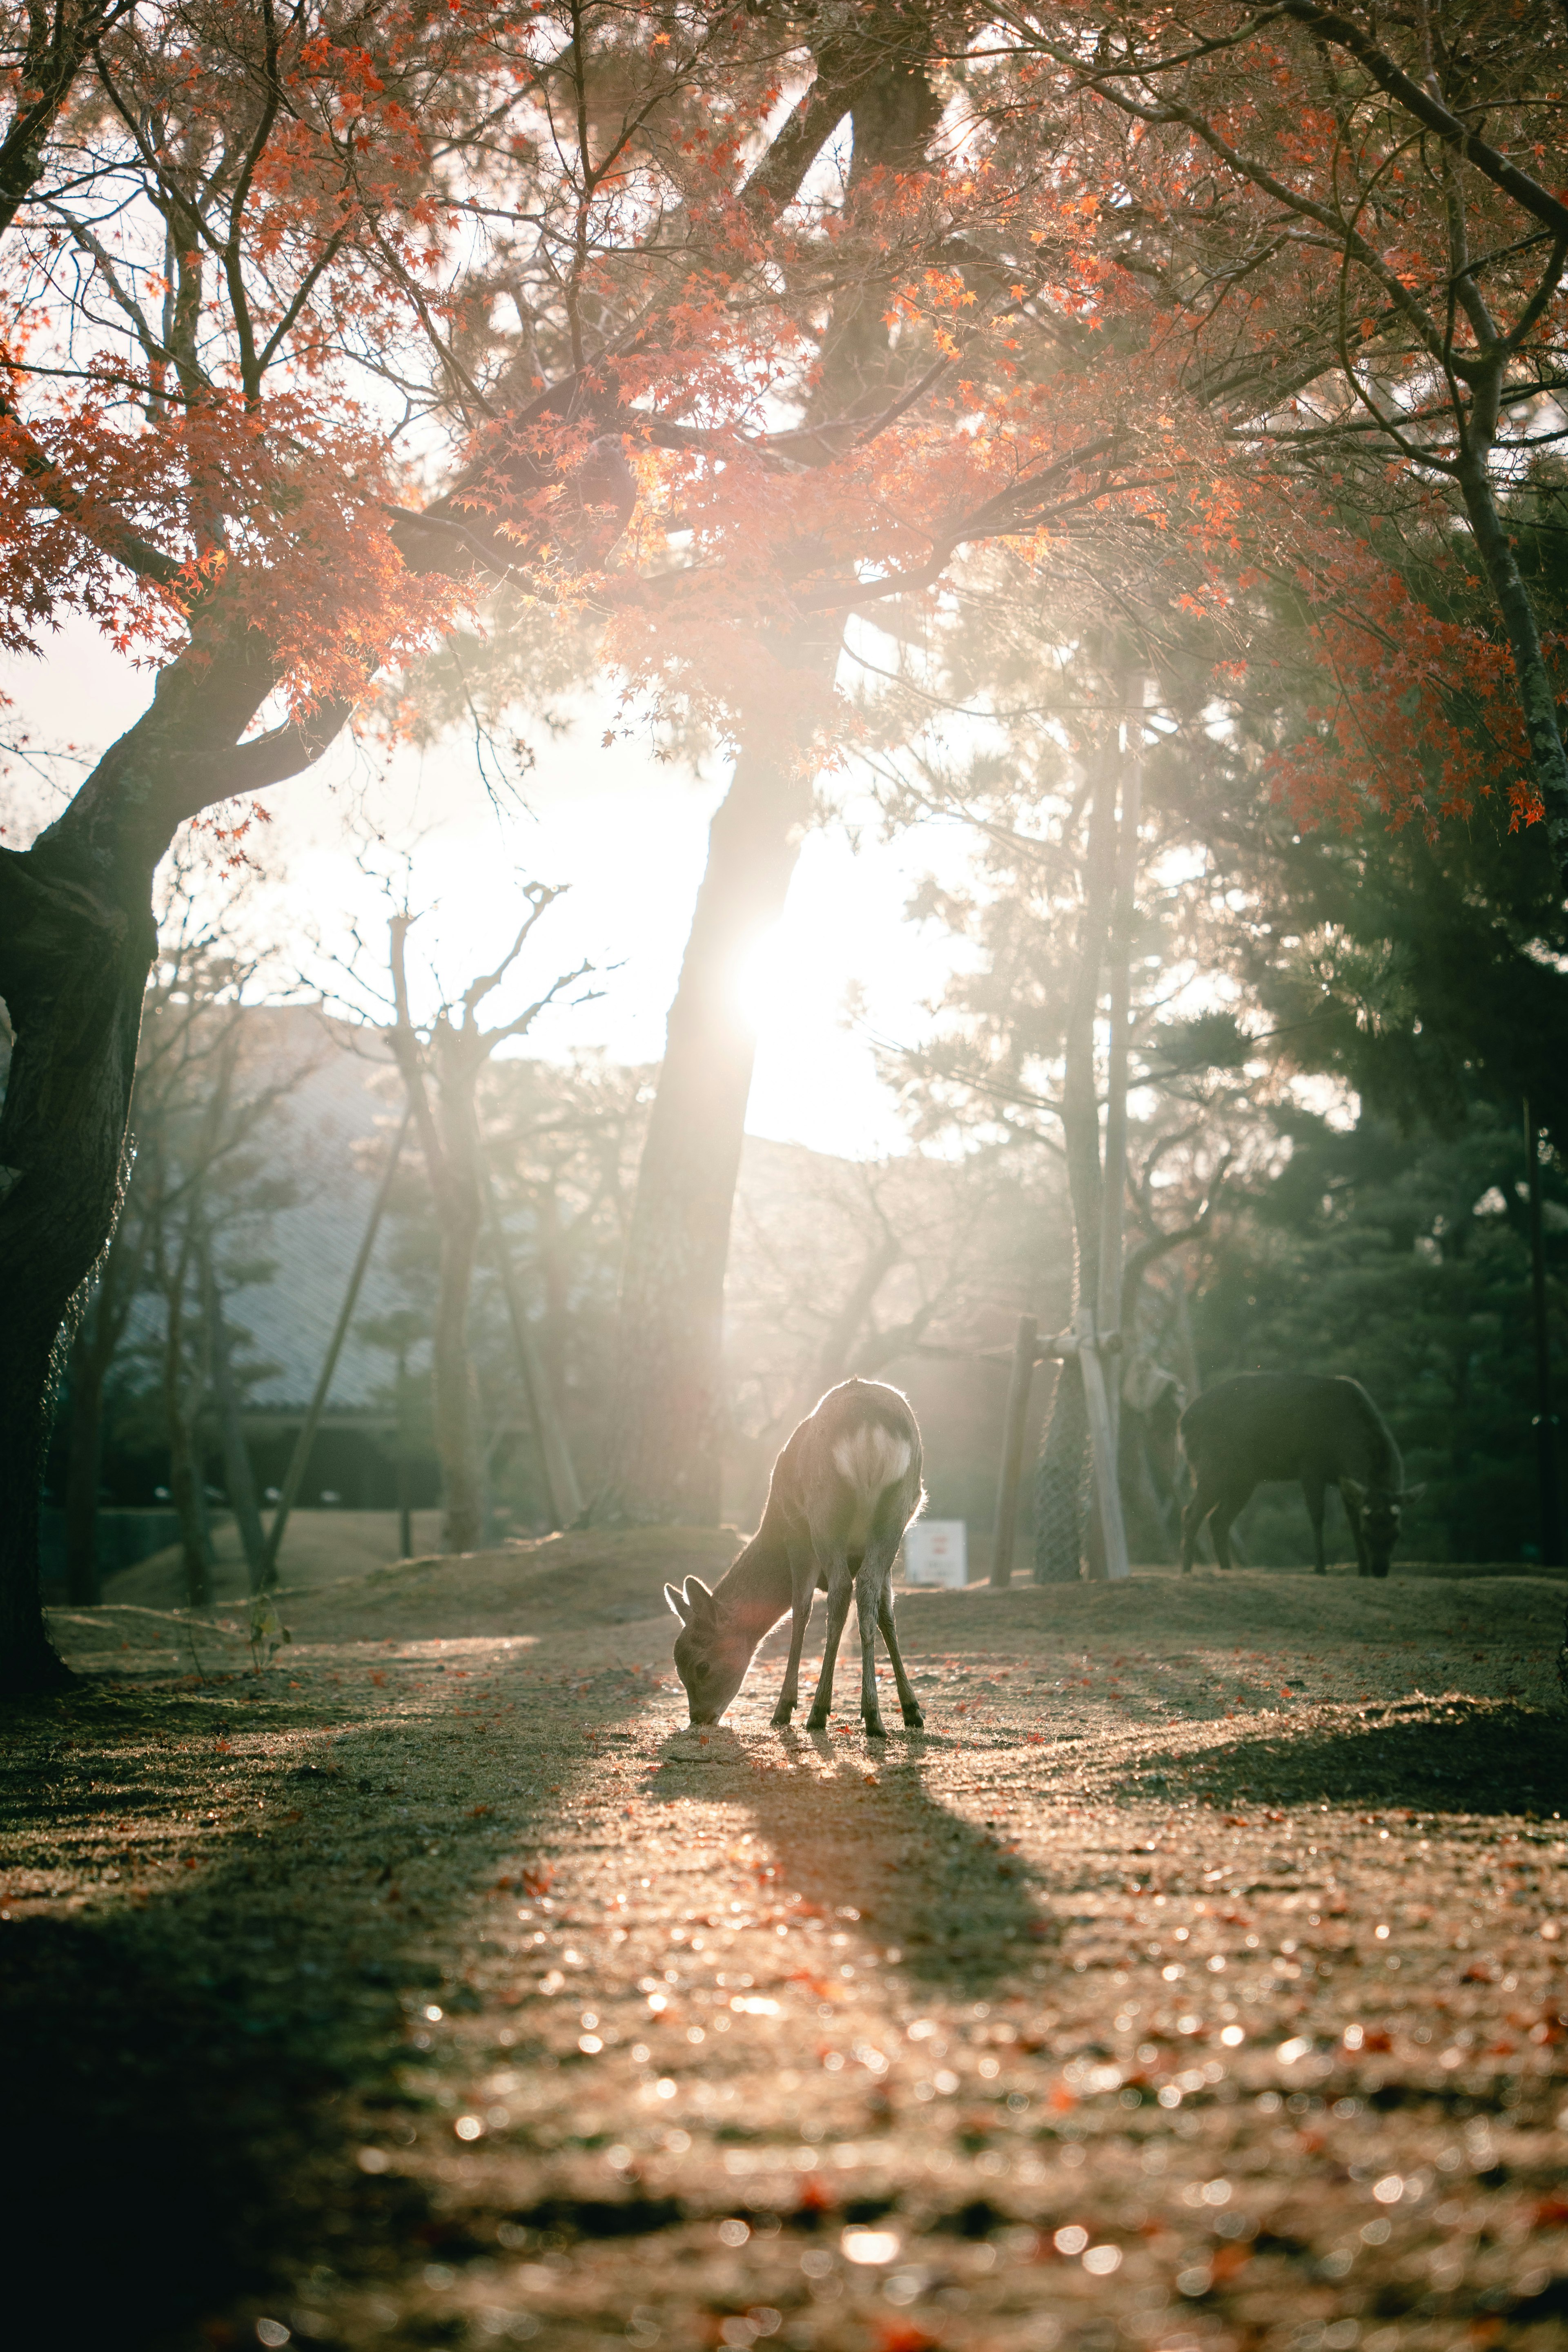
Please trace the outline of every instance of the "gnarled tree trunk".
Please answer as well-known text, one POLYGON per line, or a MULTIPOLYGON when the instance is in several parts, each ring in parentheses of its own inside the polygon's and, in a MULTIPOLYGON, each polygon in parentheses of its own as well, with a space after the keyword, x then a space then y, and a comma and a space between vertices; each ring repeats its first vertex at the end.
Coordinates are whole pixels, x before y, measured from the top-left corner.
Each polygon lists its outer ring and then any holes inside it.
POLYGON ((289 725, 240 749, 238 741, 277 679, 258 634, 237 629, 231 637, 205 631, 198 658, 181 657, 161 674, 150 710, 104 755, 61 816, 25 853, 0 848, 0 989, 16 1034, 0 1125, 0 1258, 6 1291, 6 1346, 0 1349, 0 1695, 55 1687, 69 1677, 47 1636, 40 1601, 37 1549, 41 1482, 64 1352, 84 1286, 113 1231, 125 1191, 129 1115, 146 982, 157 945, 151 895, 154 869, 181 822, 216 800, 277 782, 310 763, 342 721, 336 709, 312 725, 289 725))
POLYGON ((721 1364, 723 1289, 734 1195, 755 1053, 755 1036, 738 1001, 739 967, 745 949, 781 915, 811 808, 811 780, 793 760, 743 752, 710 830, 709 860, 668 1022, 665 1059, 640 1164, 622 1281, 615 1393, 604 1483, 594 1508, 596 1518, 702 1525, 717 1521, 725 1419, 721 1364))
POLYGON ((144 1258, 147 1231, 142 1220, 128 1227, 123 1219, 116 1228, 103 1260, 89 1311, 81 1315, 71 1336, 69 1360, 69 1423, 64 1504, 68 1599, 75 1605, 95 1605, 100 1597, 97 1528, 102 1448, 104 1386, 123 1335, 144 1258))
POLYGON ((39 1508, 45 1460, 70 1318, 118 1214, 127 1178, 126 1131, 144 990, 154 945, 148 871, 141 890, 104 891, 96 875, 79 878, 68 857, 0 850, 0 985, 16 1034, 0 1126, 0 1256, 6 1267, 6 1343, 0 1350, 0 1694, 49 1688, 68 1678, 45 1632, 38 1582, 39 1508))
MULTIPOLYGON (((710 831, 709 860, 668 1025, 665 1056, 641 1164, 623 1274, 616 1390, 595 1518, 711 1525, 718 1519, 725 1416, 721 1352, 724 1274, 756 1043, 734 1003, 738 963, 743 950, 781 915, 811 807, 811 778, 798 766, 809 727, 774 751, 746 748, 710 831)), ((848 195, 879 173, 919 171, 942 109, 929 69, 942 40, 922 5, 825 18, 818 28, 816 79, 794 121, 775 142, 749 195, 770 207, 789 204, 824 142, 847 111, 854 131, 848 195)), ((844 285, 833 302, 810 422, 866 415, 886 398, 891 371, 885 288, 875 279, 844 285)), ((787 659, 818 681, 831 681, 842 639, 839 626, 805 627, 787 659)))

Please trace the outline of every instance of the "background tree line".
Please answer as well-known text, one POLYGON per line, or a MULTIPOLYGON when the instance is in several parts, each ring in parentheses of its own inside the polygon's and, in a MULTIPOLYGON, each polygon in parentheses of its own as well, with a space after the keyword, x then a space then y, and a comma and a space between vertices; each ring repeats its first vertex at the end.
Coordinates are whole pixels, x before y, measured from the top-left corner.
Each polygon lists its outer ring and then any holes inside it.
MULTIPOLYGON (((976 873, 927 904, 983 948, 905 1080, 918 1134, 1001 1156, 1058 1152, 1072 1218, 1068 1303, 1094 1297, 1105 1204, 1099 1108, 1106 1005, 1136 1050, 1130 1323, 1221 1238, 1321 1087, 1435 1138, 1523 1090, 1559 1137, 1557 943, 1568 829, 1554 576, 1568 209, 1545 179, 1565 32, 1486 0, 1437 25, 1296 0, 1262 18, 1211 0, 1174 26, 1134 10, 1016 8, 998 26, 964 6, 689 12, 669 27, 609 7, 298 12, 73 4, 8 15, 15 113, 0 138, 0 239, 13 331, 4 452, 5 643, 24 651, 58 608, 89 614, 161 666, 153 701, 25 849, 0 848, 0 978, 15 1041, 0 1129, 0 1225, 16 1336, 0 1376, 0 1673, 23 1687, 55 1673, 37 1610, 35 1514, 61 1347, 129 1200, 127 1125, 155 938, 153 877, 182 824, 208 808, 309 773, 353 710, 436 731, 461 708, 495 741, 570 678, 615 674, 681 752, 707 740, 728 765, 626 1213, 597 1517, 711 1519, 727 1438, 724 1288, 754 1045, 728 985, 736 952, 777 914, 838 761, 882 763, 887 823, 936 807, 974 833, 976 873), (1129 763, 1146 778, 1148 822, 1133 819, 1129 763), (1442 985, 1473 953, 1487 984, 1442 985)), ((477 1388, 465 1316, 481 1244, 470 1147, 479 1083, 443 1124, 430 1089, 458 1021, 454 998, 426 1037, 394 1019, 443 1253, 431 1314, 448 1543, 475 1532, 477 1388)), ((1082 1404, 1071 1366, 1057 1380, 1038 1488, 1048 1573, 1075 1573, 1094 1545, 1084 1507, 1082 1404)), ((155 1229, 171 1363, 201 1236, 155 1229)), ((171 1431, 202 1367, 169 1372, 171 1431)))

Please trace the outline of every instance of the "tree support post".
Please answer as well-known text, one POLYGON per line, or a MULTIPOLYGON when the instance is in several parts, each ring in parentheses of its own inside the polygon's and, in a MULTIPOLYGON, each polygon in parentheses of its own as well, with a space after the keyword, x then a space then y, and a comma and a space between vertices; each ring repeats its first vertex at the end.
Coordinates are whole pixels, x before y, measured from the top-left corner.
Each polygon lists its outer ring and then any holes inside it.
POLYGON ((1542 1564, 1555 1568, 1564 1563, 1564 1548, 1558 1447, 1558 1420, 1552 1409, 1548 1311, 1539 1159, 1539 1132, 1527 1097, 1523 1105, 1527 1161, 1537 1408, 1533 1423, 1537 1445, 1542 1564))
POLYGON ((259 1592, 274 1589, 278 1581, 277 1564, 283 1534, 300 1484, 387 1202, 413 1112, 405 1109, 394 1139, 387 1163, 379 1184, 320 1375, 288 1466, 279 1500, 268 1533, 256 1588, 259 1592))
POLYGON ((995 1509, 989 1582, 993 1589, 1005 1589, 1009 1585, 1016 1536, 1018 1497, 1028 1405, 1037 1348, 1037 1324, 1035 1316, 1025 1313, 1018 1319, 1005 1417, 1004 1440, 995 1509))
POLYGON ((558 1528, 568 1528, 583 1515, 584 1502, 565 1433, 555 1412, 545 1369, 533 1340, 488 1169, 480 1171, 485 1205, 512 1331, 521 1377, 540 1445, 552 1517, 558 1528))

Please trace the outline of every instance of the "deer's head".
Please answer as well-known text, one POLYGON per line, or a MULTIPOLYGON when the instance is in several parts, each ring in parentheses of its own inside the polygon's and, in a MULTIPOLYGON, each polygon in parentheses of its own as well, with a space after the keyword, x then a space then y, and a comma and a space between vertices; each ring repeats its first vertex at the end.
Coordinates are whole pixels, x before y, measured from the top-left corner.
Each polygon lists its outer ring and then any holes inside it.
POLYGON ((1424 1489, 1420 1485, 1396 1493, 1386 1487, 1368 1486, 1348 1477, 1340 1480, 1341 1496, 1359 1513, 1361 1532, 1367 1549, 1371 1575, 1384 1579, 1389 1572, 1392 1550, 1401 1533, 1403 1504, 1416 1500, 1424 1489))
POLYGON ((674 1644, 674 1660, 688 1696, 689 1720, 694 1725, 716 1723, 740 1689, 750 1664, 753 1644, 720 1610, 711 1591, 697 1576, 689 1576, 680 1589, 667 1583, 664 1588, 667 1601, 682 1624, 674 1644))

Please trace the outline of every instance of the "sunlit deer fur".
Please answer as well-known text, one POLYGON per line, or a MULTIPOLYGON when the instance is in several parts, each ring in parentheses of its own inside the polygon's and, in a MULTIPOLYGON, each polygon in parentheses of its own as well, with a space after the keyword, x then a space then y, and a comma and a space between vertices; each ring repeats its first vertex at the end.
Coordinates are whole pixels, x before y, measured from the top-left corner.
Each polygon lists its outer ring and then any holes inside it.
POLYGON ((798 1702, 798 1674, 807 1621, 816 1590, 828 1594, 825 1655, 807 1725, 820 1730, 829 1717, 836 1655, 853 1592, 861 1642, 861 1709, 868 1737, 886 1736, 876 1693, 875 1639, 879 1627, 892 1665, 905 1725, 918 1728, 923 1720, 898 1647, 890 1588, 891 1568, 906 1527, 923 1507, 921 1436, 913 1413, 904 1395, 885 1384, 852 1380, 831 1390, 795 1430, 775 1460, 763 1517, 756 1533, 712 1591, 693 1575, 664 1592, 683 1627, 673 1648, 693 1724, 715 1723, 738 1693, 758 1645, 788 1610, 794 1614, 788 1665, 773 1723, 786 1726, 798 1702))

